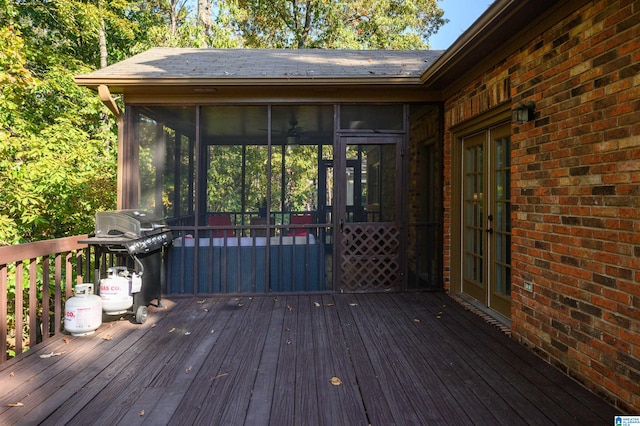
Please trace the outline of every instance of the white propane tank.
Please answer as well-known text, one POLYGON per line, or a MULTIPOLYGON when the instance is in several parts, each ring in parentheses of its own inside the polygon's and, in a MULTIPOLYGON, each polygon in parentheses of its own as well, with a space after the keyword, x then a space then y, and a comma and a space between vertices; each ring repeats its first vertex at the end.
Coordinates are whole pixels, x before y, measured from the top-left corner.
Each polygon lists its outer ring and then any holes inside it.
POLYGON ((132 307, 133 303, 132 288, 132 280, 127 269, 120 267, 113 267, 108 269, 108 277, 100 280, 100 296, 102 299, 102 308, 105 313, 109 315, 116 315, 126 313, 128 309, 132 307))
POLYGON ((80 336, 92 334, 102 323, 102 299, 98 296, 93 294, 94 287, 93 284, 77 284, 75 287, 75 296, 68 299, 65 304, 65 309, 64 326, 65 330, 74 336, 80 336))

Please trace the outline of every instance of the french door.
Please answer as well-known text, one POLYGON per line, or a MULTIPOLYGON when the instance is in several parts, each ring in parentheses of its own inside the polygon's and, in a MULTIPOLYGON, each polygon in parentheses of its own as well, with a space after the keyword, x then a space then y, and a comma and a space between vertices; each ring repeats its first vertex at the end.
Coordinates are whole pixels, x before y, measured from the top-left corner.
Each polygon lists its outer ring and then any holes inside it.
POLYGON ((336 187, 336 205, 335 209, 337 230, 335 251, 337 262, 337 277, 340 290, 350 292, 390 290, 400 289, 403 284, 401 249, 401 216, 400 209, 402 173, 400 152, 403 138, 394 136, 380 136, 376 137, 340 137, 336 168, 340 179, 336 187))
POLYGON ((481 303, 510 319, 511 267, 511 213, 510 190, 510 124, 505 124, 486 130, 463 139, 462 222, 462 291, 476 299, 481 303))

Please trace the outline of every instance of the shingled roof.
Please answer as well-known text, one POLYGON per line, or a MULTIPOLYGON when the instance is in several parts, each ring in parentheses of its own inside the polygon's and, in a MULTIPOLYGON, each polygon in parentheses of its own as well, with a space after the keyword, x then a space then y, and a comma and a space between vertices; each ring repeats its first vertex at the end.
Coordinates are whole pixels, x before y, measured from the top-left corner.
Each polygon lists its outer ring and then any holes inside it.
POLYGON ((202 49, 180 48, 154 48, 115 64, 88 74, 77 76, 76 80, 80 85, 93 86, 99 84, 144 84, 159 80, 168 80, 179 84, 181 80, 198 81, 209 81, 214 80, 220 83, 237 84, 244 80, 251 80, 254 85, 258 79, 268 82, 289 80, 296 83, 328 80, 334 83, 338 80, 366 79, 370 83, 377 79, 386 81, 399 79, 403 82, 418 79, 444 51, 340 50, 310 49, 306 50, 282 49, 202 49))

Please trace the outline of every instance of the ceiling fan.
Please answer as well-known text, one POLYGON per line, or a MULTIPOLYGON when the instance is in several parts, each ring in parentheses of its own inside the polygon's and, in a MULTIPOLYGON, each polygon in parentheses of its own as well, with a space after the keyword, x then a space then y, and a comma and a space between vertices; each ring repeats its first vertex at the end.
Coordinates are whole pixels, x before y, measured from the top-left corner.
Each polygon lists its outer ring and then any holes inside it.
MULTIPOLYGON (((297 126, 298 122, 296 118, 292 116, 289 121, 290 128, 285 131, 272 129, 272 133, 280 133, 286 135, 286 145, 292 145, 297 144, 304 135, 304 129, 297 126)), ((266 131, 269 129, 259 129, 266 131)))
POLYGON ((297 144, 302 136, 303 129, 297 126, 298 123, 294 116, 289 121, 290 127, 287 131, 287 144, 297 144))

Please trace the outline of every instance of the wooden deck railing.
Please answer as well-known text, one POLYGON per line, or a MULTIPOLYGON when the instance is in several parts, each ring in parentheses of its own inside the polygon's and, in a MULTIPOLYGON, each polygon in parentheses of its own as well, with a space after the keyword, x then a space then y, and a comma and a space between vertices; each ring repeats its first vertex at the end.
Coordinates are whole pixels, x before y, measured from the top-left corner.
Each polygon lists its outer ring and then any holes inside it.
POLYGON ((0 363, 27 350, 32 346, 62 332, 64 312, 64 301, 72 295, 74 283, 80 283, 86 280, 92 280, 91 256, 87 244, 78 244, 86 235, 77 236, 10 246, 0 247, 0 325, 3 337, 0 341, 0 363))

